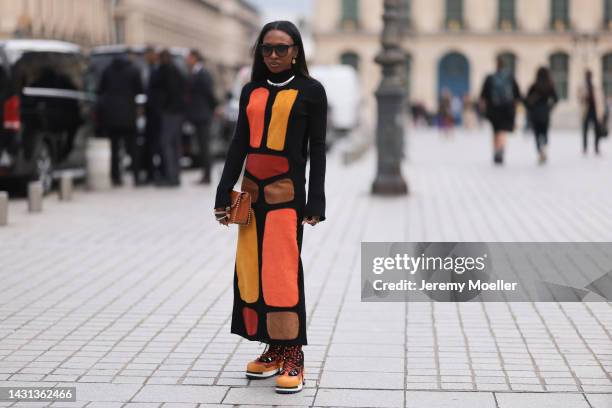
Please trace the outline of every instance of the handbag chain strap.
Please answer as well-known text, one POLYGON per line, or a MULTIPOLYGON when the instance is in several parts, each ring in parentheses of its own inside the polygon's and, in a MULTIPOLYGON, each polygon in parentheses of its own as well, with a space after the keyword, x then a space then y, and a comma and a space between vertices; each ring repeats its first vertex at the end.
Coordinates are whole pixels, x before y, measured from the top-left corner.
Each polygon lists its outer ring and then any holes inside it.
MULTIPOLYGON (((239 207, 241 201, 242 195, 240 194, 238 194, 234 205, 233 207, 239 207)), ((235 216, 231 221, 234 222, 235 220, 235 216)))

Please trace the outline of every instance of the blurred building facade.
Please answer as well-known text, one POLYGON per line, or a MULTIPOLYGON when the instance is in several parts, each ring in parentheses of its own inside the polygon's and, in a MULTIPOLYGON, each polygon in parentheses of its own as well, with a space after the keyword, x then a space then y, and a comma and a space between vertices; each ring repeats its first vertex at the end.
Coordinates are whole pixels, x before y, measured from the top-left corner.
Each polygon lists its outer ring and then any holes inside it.
POLYGON ((219 65, 235 68, 250 61, 250 49, 259 29, 259 12, 244 0, 172 0, 116 0, 114 14, 114 30, 117 42, 131 45, 142 44, 154 44, 160 46, 180 46, 200 49, 207 58, 219 65))
POLYGON ((17 38, 30 38, 57 39, 77 43, 85 47, 101 44, 106 44, 113 41, 112 23, 113 19, 112 12, 113 0, 1 0, 0 5, 0 39, 17 38))
MULTIPOLYGON (((575 126, 578 122, 578 88, 582 84, 585 68, 593 70, 596 83, 605 89, 608 95, 612 97, 612 0, 400 0, 404 32, 403 47, 406 51, 405 86, 411 102, 421 102, 431 111, 436 111, 441 90, 446 88, 461 98, 465 93, 477 99, 485 75, 494 70, 496 56, 502 55, 514 72, 523 93, 534 79, 537 68, 542 65, 550 67, 562 100, 555 112, 553 120, 557 126, 575 126)), ((383 0, 315 0, 313 27, 317 53, 314 62, 322 64, 345 63, 356 67, 366 93, 370 112, 374 112, 375 102, 373 94, 380 81, 380 66, 373 61, 380 48, 380 34, 382 27, 383 0)))
POLYGON ((236 69, 251 62, 250 50, 260 28, 259 11, 244 0, 147 0, 0 0, 0 39, 19 38, 57 39, 77 43, 86 50, 94 46, 111 44, 170 46, 197 48, 205 55, 208 67, 222 83, 221 87, 227 89, 233 80, 236 69))

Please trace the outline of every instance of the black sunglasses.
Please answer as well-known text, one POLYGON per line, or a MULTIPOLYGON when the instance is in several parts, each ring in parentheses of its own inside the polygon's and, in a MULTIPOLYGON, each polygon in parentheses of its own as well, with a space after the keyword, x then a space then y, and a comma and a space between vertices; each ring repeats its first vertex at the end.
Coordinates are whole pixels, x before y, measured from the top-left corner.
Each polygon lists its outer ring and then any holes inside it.
POLYGON ((260 45, 261 54, 266 57, 272 56, 272 51, 274 51, 278 57, 284 57, 287 55, 290 48, 295 46, 295 44, 288 45, 286 44, 279 44, 275 45, 265 44, 260 45))

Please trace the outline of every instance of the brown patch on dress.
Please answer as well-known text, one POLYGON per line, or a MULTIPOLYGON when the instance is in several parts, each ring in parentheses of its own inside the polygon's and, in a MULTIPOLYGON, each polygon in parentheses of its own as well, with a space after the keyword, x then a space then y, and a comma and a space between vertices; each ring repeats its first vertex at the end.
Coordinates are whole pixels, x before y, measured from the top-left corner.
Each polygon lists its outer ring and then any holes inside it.
POLYGON ((265 201, 270 204, 276 204, 288 202, 294 200, 294 189, 293 182, 288 178, 284 178, 269 184, 264 187, 264 191, 265 201))
POLYGON ((277 340, 291 340, 298 337, 299 327, 299 319, 297 313, 288 311, 281 312, 267 312, 267 330, 270 338, 277 340))
POLYGON ((252 203, 256 202, 257 201, 259 188, 256 182, 245 176, 244 175, 241 186, 241 191, 245 191, 249 193, 251 195, 251 199, 252 203))

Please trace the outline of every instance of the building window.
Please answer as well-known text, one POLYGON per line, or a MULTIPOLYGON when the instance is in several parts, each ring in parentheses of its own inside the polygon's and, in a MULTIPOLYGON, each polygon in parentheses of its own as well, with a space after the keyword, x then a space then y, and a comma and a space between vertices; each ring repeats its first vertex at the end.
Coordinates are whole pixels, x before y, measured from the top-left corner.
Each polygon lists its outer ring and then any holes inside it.
POLYGON ((568 95, 569 61, 569 57, 567 54, 559 52, 561 53, 556 53, 550 56, 550 67, 553 81, 555 82, 556 87, 559 98, 564 99, 568 99, 568 95))
POLYGON ((340 58, 342 64, 352 66, 357 72, 359 69, 359 56, 354 52, 349 51, 342 54, 340 58))
POLYGON ((400 13, 403 30, 407 31, 412 28, 412 9, 411 0, 401 0, 400 5, 400 13))
POLYGON ((516 29, 515 4, 515 0, 498 0, 498 29, 505 31, 510 31, 516 29))
POLYGON ((463 0, 446 0, 446 28, 450 30, 459 30, 463 28, 463 0))
POLYGON ((341 20, 340 22, 342 29, 357 29, 359 22, 359 0, 342 0, 341 20))
POLYGON ((502 53, 498 56, 501 60, 504 68, 512 73, 512 75, 515 75, 516 65, 516 55, 510 52, 504 52, 506 53, 502 53))
POLYGON ((604 0, 604 28, 608 30, 612 30, 612 0, 604 0))
POLYGON ((602 62, 602 71, 603 87, 606 97, 612 97, 612 52, 603 57, 602 62))
POLYGON ((569 29, 569 0, 551 0, 551 29, 558 31, 564 31, 569 29))
POLYGON ((115 43, 120 44, 122 44, 126 42, 125 22, 125 18, 121 17, 117 17, 114 19, 115 25, 115 43))

